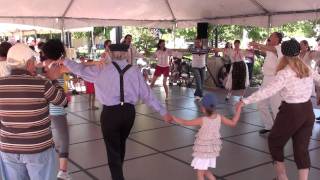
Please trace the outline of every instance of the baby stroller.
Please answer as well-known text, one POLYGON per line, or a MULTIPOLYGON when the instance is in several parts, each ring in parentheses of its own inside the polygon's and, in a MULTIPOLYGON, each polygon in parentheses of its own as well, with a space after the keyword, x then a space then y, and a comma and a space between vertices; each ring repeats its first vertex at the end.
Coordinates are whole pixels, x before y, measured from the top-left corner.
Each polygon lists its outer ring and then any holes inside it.
POLYGON ((144 79, 146 82, 150 82, 150 76, 152 75, 150 67, 148 65, 147 61, 145 61, 142 59, 138 59, 137 62, 137 64, 141 71, 143 75, 144 79))
POLYGON ((228 72, 226 66, 222 66, 219 70, 218 75, 218 82, 217 86, 221 88, 225 88, 226 81, 228 76, 228 72))
POLYGON ((179 81, 180 77, 181 65, 182 59, 174 57, 171 57, 170 62, 170 68, 169 85, 171 86, 174 84, 172 83, 177 83, 179 81))
POLYGON ((192 70, 190 61, 191 61, 190 59, 183 57, 180 59, 181 58, 176 58, 174 57, 171 62, 170 70, 171 74, 169 78, 169 85, 173 86, 173 83, 177 83, 178 86, 182 86, 191 87, 193 80, 192 78, 191 80, 191 70, 192 70))

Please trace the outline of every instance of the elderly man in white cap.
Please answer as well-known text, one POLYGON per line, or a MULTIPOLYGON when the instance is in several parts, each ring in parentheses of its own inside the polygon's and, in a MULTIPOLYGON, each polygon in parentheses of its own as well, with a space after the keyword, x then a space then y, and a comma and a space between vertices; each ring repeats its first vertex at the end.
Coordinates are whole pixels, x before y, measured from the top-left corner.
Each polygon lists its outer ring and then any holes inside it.
POLYGON ((4 78, 0 78, 0 125, 1 129, 0 134, 0 155, 1 161, 0 166, 1 175, 3 180, 23 180, 27 179, 36 180, 56 180, 56 158, 50 125, 49 110, 49 103, 56 105, 63 106, 67 106, 67 100, 62 87, 59 87, 55 81, 51 81, 51 79, 56 79, 60 76, 58 67, 48 69, 44 75, 48 78, 43 78, 34 76, 35 70, 35 57, 36 53, 26 45, 18 43, 9 49, 7 57, 7 65, 10 70, 10 75, 4 78))

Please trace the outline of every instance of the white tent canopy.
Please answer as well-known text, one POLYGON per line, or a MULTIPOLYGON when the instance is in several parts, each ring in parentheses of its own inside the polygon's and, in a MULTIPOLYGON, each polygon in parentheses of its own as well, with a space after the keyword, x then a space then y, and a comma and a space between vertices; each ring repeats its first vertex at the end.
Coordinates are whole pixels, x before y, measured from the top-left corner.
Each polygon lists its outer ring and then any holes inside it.
POLYGON ((58 33, 62 32, 58 29, 47 28, 34 26, 26 25, 14 24, 0 23, 0 35, 8 36, 13 35, 17 35, 15 34, 21 35, 40 34, 58 33))
POLYGON ((300 20, 317 19, 320 17, 320 0, 218 0, 120 0, 37 0, 0 0, 2 7, 0 10, 0 23, 8 23, 23 24, 60 29, 63 27, 68 29, 73 28, 96 26, 108 26, 129 25, 151 27, 171 27, 175 25, 179 27, 188 27, 193 26, 198 22, 209 22, 215 24, 233 24, 259 26, 263 27, 276 26, 286 23, 300 20))

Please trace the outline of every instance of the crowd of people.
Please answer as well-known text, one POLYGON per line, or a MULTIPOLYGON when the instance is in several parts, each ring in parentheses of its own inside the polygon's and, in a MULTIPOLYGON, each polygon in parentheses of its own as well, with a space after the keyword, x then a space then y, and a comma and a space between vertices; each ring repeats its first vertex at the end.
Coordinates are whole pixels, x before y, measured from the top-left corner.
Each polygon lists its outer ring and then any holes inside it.
POLYGON ((108 166, 113 180, 124 180, 123 166, 126 149, 126 142, 134 123, 136 115, 135 106, 140 99, 159 113, 165 121, 169 123, 173 121, 186 126, 200 126, 193 148, 193 159, 191 165, 197 172, 197 180, 211 179, 216 180, 215 176, 207 168, 216 168, 216 159, 220 154, 222 144, 220 130, 221 124, 235 127, 239 121, 242 107, 256 102, 265 128, 261 130, 260 134, 269 133, 268 138, 269 149, 273 159, 277 180, 287 180, 283 149, 287 142, 292 139, 295 162, 299 171, 298 180, 307 180, 310 166, 310 159, 308 151, 309 141, 315 120, 311 98, 313 90, 316 86, 316 92, 320 91, 320 76, 311 63, 320 59, 320 51, 311 51, 307 41, 298 42, 294 39, 282 42, 283 34, 274 31, 268 38, 265 45, 254 42, 249 43, 250 49, 240 49, 240 40, 234 40, 234 49, 230 43, 224 48, 203 48, 201 39, 196 38, 193 47, 186 51, 179 51, 166 48, 164 40, 159 40, 156 51, 153 56, 158 62, 150 85, 148 85, 135 60, 143 57, 132 44, 132 38, 130 34, 126 35, 123 42, 118 44, 112 44, 110 40, 105 41, 104 45, 105 51, 101 56, 100 61, 93 61, 80 57, 80 63, 65 57, 66 53, 64 45, 60 40, 52 39, 38 45, 39 53, 29 46, 22 43, 11 44, 6 42, 0 44, 0 167, 1 177, 5 180, 22 180, 27 179, 36 180, 71 179, 68 169, 69 145, 69 134, 65 108, 70 100, 65 77, 67 73, 84 80, 89 98, 89 110, 99 109, 94 104, 96 97, 102 105, 101 120, 101 129, 107 152, 108 160, 108 166), (200 101, 200 109, 204 115, 193 120, 185 120, 171 115, 163 104, 156 98, 151 89, 159 77, 163 75, 163 86, 165 90, 166 99, 169 99, 169 88, 167 84, 171 56, 180 57, 186 52, 192 54, 192 68, 195 79, 195 99, 200 101), (208 54, 222 52, 225 60, 228 74, 226 84, 227 93, 226 100, 230 99, 233 90, 243 90, 240 100, 235 106, 236 110, 233 118, 229 119, 216 111, 217 103, 217 97, 212 93, 203 94, 208 54), (248 97, 244 97, 252 73, 253 57, 256 52, 266 55, 263 67, 263 81, 260 89, 248 97), (250 62, 245 61, 246 57, 252 58, 250 62), (59 160, 55 157, 59 153, 59 160), (50 130, 55 127, 55 131, 50 130))

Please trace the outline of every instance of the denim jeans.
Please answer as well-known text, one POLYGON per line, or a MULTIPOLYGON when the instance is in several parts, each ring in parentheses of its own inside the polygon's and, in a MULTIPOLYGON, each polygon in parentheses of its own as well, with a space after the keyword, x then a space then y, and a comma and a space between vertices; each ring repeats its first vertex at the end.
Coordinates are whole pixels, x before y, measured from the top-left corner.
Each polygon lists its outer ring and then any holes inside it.
POLYGON ((30 154, 17 154, 0 152, 1 163, 0 161, 1 168, 0 166, 2 180, 55 180, 57 179, 56 175, 57 171, 57 158, 54 150, 55 149, 51 148, 40 153, 30 154))
POLYGON ((196 89, 194 95, 195 96, 203 97, 203 89, 205 77, 205 67, 201 68, 193 68, 193 71, 196 82, 196 89))
POLYGON ((246 63, 248 68, 249 74, 249 80, 251 81, 252 80, 253 70, 254 64, 252 63, 246 63))

